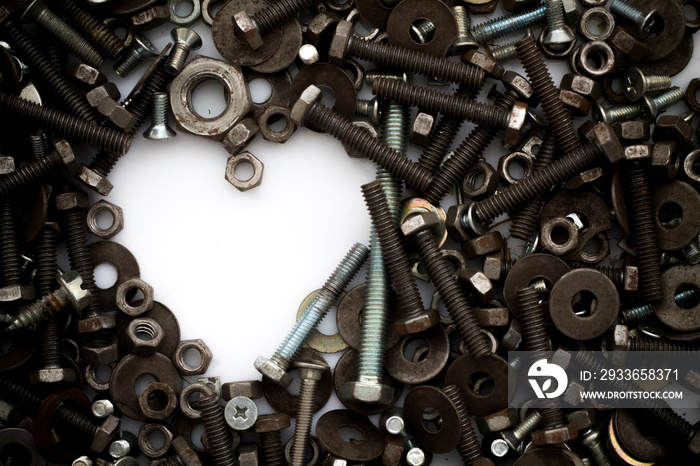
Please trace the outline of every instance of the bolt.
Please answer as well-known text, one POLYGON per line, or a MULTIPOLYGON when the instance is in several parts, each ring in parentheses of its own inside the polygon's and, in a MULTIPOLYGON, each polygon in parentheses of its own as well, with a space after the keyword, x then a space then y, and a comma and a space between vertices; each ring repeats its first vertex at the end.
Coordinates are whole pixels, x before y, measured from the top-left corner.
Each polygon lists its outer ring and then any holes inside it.
POLYGON ((46 133, 42 130, 38 130, 30 135, 30 141, 33 158, 40 158, 44 156, 48 152, 49 148, 48 141, 46 133))
POLYGON ((652 10, 646 13, 625 2, 624 0, 613 0, 609 7, 611 13, 624 19, 634 24, 637 28, 640 39, 644 40, 654 31, 662 20, 661 16, 657 10, 652 10))
POLYGON ((122 153, 127 151, 131 143, 131 137, 119 131, 87 121, 82 120, 73 114, 63 111, 42 106, 4 92, 0 92, 0 107, 8 114, 51 131, 55 134, 60 134, 70 139, 102 147, 122 153))
POLYGON ((697 241, 695 241, 690 244, 682 249, 681 251, 684 257, 689 264, 694 265, 700 263, 700 243, 697 241))
POLYGON ((463 5, 456 5, 451 8, 457 27, 458 34, 450 49, 449 53, 454 54, 459 54, 464 50, 470 48, 477 48, 478 44, 474 39, 470 33, 471 21, 468 10, 463 5))
POLYGON ((371 123, 375 125, 379 124, 381 120, 380 101, 375 97, 371 99, 358 99, 355 111, 355 115, 362 116, 368 118, 371 123))
POLYGON ((475 460, 484 456, 481 446, 477 437, 468 411, 467 410, 464 399, 459 388, 455 385, 448 385, 442 390, 450 399, 457 409, 461 430, 460 438, 457 449, 464 464, 472 464, 475 460))
POLYGON ((25 9, 20 19, 23 21, 32 21, 36 23, 60 41, 69 50, 84 62, 93 67, 98 68, 102 65, 104 58, 96 48, 71 27, 63 21, 48 8, 43 0, 33 0, 25 9))
POLYGON ((158 56, 159 53, 156 47, 144 36, 140 34, 135 34, 133 44, 114 65, 114 70, 119 76, 123 78, 129 75, 134 68, 146 58, 158 56))
POLYGON ((430 21, 426 19, 419 19, 411 24, 410 30, 410 34, 413 40, 420 44, 426 44, 430 42, 433 38, 435 34, 435 25, 430 21))
POLYGON ((139 466, 140 462, 132 456, 126 456, 112 461, 101 458, 96 458, 96 466, 139 466))
POLYGON ((503 16, 486 21, 472 27, 471 33, 475 40, 481 44, 490 42, 495 39, 505 37, 522 31, 530 27, 537 26, 544 22, 546 18, 546 6, 542 5, 534 9, 517 14, 503 16))
POLYGON ((176 133, 173 129, 169 127, 168 122, 170 105, 169 100, 169 95, 165 92, 158 92, 153 95, 151 106, 151 126, 142 134, 148 139, 156 140, 169 139, 175 137, 176 133))
POLYGON ((89 457, 85 456, 81 456, 72 462, 72 466, 93 466, 93 462, 92 461, 89 457))
POLYGON ((359 243, 355 243, 322 287, 317 296, 304 312, 280 346, 270 359, 259 356, 253 365, 259 372, 285 387, 291 383, 291 376, 286 372, 297 351, 311 333, 325 316, 352 279, 357 273, 366 259, 369 252, 367 247, 359 243))
POLYGON ((630 335, 627 326, 618 324, 612 328, 613 339, 616 333, 621 332, 627 334, 626 343, 623 345, 616 342, 614 350, 619 351, 644 352, 655 351, 664 351, 672 354, 676 357, 688 360, 694 360, 700 358, 700 350, 692 346, 667 340, 663 338, 657 338, 640 335, 634 336, 630 335))
POLYGON ((298 369, 301 380, 301 385, 297 404, 296 421, 294 430, 293 443, 291 449, 291 457, 290 466, 305 466, 314 411, 314 401, 318 382, 329 367, 323 362, 312 360, 295 362, 294 367, 298 369))
POLYGON ((59 312, 71 305, 76 311, 80 311, 86 307, 92 301, 92 296, 90 292, 82 289, 82 279, 76 272, 70 271, 62 275, 57 275, 57 279, 60 285, 60 288, 21 309, 10 325, 4 331, 9 332, 30 328, 51 316, 55 316, 59 312))
POLYGON ((593 428, 585 432, 581 439, 581 444, 591 452, 594 462, 598 466, 613 466, 613 461, 605 446, 601 437, 601 431, 597 428, 593 428))
POLYGON ((316 63, 320 60, 320 56, 318 50, 314 45, 310 44, 304 44, 299 48, 298 56, 301 61, 304 65, 311 65, 316 63))
POLYGON ((348 150, 363 154, 399 179, 404 180, 408 186, 420 192, 424 192, 432 178, 431 174, 426 170, 409 161, 404 154, 394 150, 380 140, 372 137, 367 131, 355 125, 332 109, 325 106, 321 103, 321 90, 317 87, 312 85, 305 90, 292 109, 291 117, 295 124, 303 126, 308 122, 322 131, 329 133, 341 141, 348 150))
MULTIPOLYGON (((700 149, 700 135, 696 128, 692 133, 689 143, 689 147, 691 151, 694 150, 700 149)), ((691 110, 681 115, 682 119, 687 123, 692 126, 692 121, 695 116, 695 112, 691 110)))
MULTIPOLYGON (((499 63, 503 63, 518 59, 518 53, 516 48, 517 44, 520 40, 518 40, 493 48, 485 44, 484 45, 484 49, 486 53, 499 63)), ((528 37, 533 38, 534 36, 531 29, 528 28, 523 38, 527 38, 528 37)))
POLYGON ((165 71, 172 75, 177 75, 183 68, 190 51, 200 49, 202 45, 202 41, 199 35, 194 31, 188 28, 181 27, 175 28, 170 32, 174 43, 173 49, 165 65, 165 71))
MULTIPOLYGON (((22 259, 20 250, 18 226, 17 221, 17 207, 12 199, 8 197, 4 197, 0 199, 0 257, 1 263, 0 270, 4 287, 21 287, 21 279, 22 259)), ((14 159, 10 157, 0 157, 0 172, 2 176, 15 172, 15 167, 14 159)))
POLYGON ((234 15, 234 22, 235 34, 242 42, 246 43, 254 50, 260 48, 263 44, 262 36, 276 27, 297 16, 299 12, 315 4, 315 0, 281 0, 272 4, 268 4, 254 14, 249 16, 245 11, 240 11, 234 15))
POLYGON ((290 426, 290 419, 289 415, 283 414, 271 414, 260 416, 254 427, 254 431, 260 435, 260 454, 263 464, 269 466, 282 466, 286 464, 284 452, 281 441, 281 431, 290 426))
POLYGON ((640 104, 642 118, 653 122, 658 114, 670 107, 683 100, 684 91, 678 87, 671 87, 671 88, 661 93, 654 96, 645 96, 640 104))
POLYGON ((601 103, 596 103, 592 109, 592 116, 596 122, 603 122, 610 124, 621 121, 629 121, 641 119, 642 114, 642 110, 641 106, 636 104, 616 105, 605 107, 601 103))
POLYGON ((111 456, 116 459, 122 458, 128 455, 131 450, 131 446, 127 440, 119 439, 112 442, 109 447, 108 451, 111 456))
POLYGON ((634 102, 641 100, 645 95, 650 93, 669 89, 671 86, 671 77, 666 75, 646 75, 640 68, 633 67, 628 70, 625 79, 626 83, 623 87, 623 92, 627 99, 634 102))
POLYGON ((204 429, 207 441, 207 448, 211 455, 212 463, 217 466, 234 466, 236 463, 233 441, 229 428, 224 418, 224 408, 220 405, 219 398, 211 389, 206 388, 202 397, 197 401, 197 406, 201 413, 201 419, 204 425, 204 429))
POLYGON ((570 27, 566 23, 564 7, 562 0, 546 0, 545 4, 546 8, 546 18, 547 22, 546 31, 542 43, 553 50, 562 50, 567 48, 576 38, 570 27))
POLYGON ((97 400, 93 403, 91 408, 92 414, 96 417, 100 418, 104 418, 114 413, 114 406, 110 400, 106 399, 101 400, 97 400))
MULTIPOLYGON (((621 310, 622 318, 623 322, 629 325, 635 324, 639 322, 644 321, 650 318, 654 315, 653 305, 649 303, 642 305, 630 307, 621 310)), ((687 306, 698 298, 699 294, 696 289, 690 289, 676 294, 675 293, 674 300, 677 305, 681 307, 687 306)))
POLYGON ((111 59, 116 61, 125 48, 125 43, 105 25, 79 6, 72 0, 60 0, 60 4, 65 14, 85 35, 89 37, 94 45, 111 59))

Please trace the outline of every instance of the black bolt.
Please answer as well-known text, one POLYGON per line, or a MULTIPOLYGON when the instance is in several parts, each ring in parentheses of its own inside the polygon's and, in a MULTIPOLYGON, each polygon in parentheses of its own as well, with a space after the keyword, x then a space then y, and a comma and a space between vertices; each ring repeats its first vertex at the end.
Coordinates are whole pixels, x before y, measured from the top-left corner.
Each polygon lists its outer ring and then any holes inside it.
POLYGON ((245 20, 239 16, 242 12, 236 14, 234 22, 234 27, 239 38, 247 43, 253 48, 258 49, 262 44, 262 36, 276 27, 297 16, 303 10, 314 5, 317 0, 282 0, 267 5, 250 16, 245 15, 245 20), (252 27, 255 31, 247 31, 248 27, 252 27), (251 24, 244 26, 243 22, 251 24))
POLYGON ((260 437, 261 445, 260 454, 263 464, 271 466, 282 466, 286 462, 281 440, 281 431, 275 431, 269 432, 260 433, 260 437))
POLYGON ((123 41, 106 26, 77 4, 72 0, 60 0, 60 6, 65 14, 78 29, 91 40, 94 45, 111 59, 115 61, 126 47, 123 41))
POLYGON ((22 259, 20 250, 16 208, 14 200, 8 197, 4 197, 0 199, 0 254, 2 278, 4 286, 20 285, 22 269, 22 259))
POLYGON ((224 418, 224 410, 219 401, 219 397, 212 391, 210 391, 198 400, 197 407, 201 412, 201 417, 204 427, 207 443, 207 448, 211 455, 213 464, 217 466, 234 466, 236 463, 233 441, 227 425, 224 418))
POLYGON ((478 459, 484 456, 479 440, 476 435, 473 425, 462 394, 456 385, 448 385, 442 390, 456 406, 461 426, 461 432, 460 439, 457 448, 464 465, 469 465, 478 459))

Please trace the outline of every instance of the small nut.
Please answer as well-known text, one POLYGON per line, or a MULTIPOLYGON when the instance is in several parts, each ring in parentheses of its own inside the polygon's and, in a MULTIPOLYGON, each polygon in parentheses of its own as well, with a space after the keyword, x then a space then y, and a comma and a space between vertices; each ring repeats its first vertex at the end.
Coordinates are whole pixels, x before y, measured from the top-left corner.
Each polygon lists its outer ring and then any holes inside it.
POLYGON ((132 320, 129 324, 126 330, 127 339, 126 340, 126 347, 132 354, 143 357, 155 355, 165 336, 163 329, 155 320, 148 318, 143 318, 139 317, 132 320))
POLYGON ((470 204, 460 204, 456 205, 452 205, 448 210, 446 218, 446 228, 449 235, 452 239, 458 242, 462 242, 469 241, 472 237, 468 229, 464 228, 461 219, 467 212, 470 204))
POLYGON ((193 383, 183 388, 180 394, 179 401, 181 412, 187 417, 191 419, 201 419, 201 412, 193 407, 192 403, 196 401, 196 395, 199 395, 200 398, 214 393, 212 389, 205 384, 197 382, 198 383, 193 383))
POLYGON ((116 303, 119 310, 132 317, 138 316, 152 309, 154 302, 154 289, 144 281, 138 277, 134 277, 124 282, 117 288, 116 295, 116 303), (142 301, 136 305, 131 305, 129 296, 139 291, 144 295, 142 301))
POLYGON ((173 360, 178 370, 183 376, 194 375, 199 375, 205 373, 213 358, 213 354, 207 345, 200 339, 195 339, 193 340, 185 340, 180 342, 177 347, 174 355, 173 360), (185 360, 186 354, 191 348, 200 354, 200 362, 193 365, 188 364, 185 360))
POLYGON ((119 359, 118 339, 114 337, 108 341, 110 342, 104 343, 96 340, 88 341, 82 344, 80 352, 84 361, 88 364, 95 366, 106 365, 117 362, 119 359))
POLYGON ((483 268, 483 273, 491 280, 497 282, 501 281, 502 278, 504 278, 504 271, 506 259, 504 257, 502 252, 496 252, 498 253, 491 254, 484 257, 483 268))
POLYGON ((512 152, 514 153, 506 154, 499 158, 498 166, 497 170, 498 176, 508 184, 515 184, 521 179, 529 175, 534 167, 534 159, 523 152, 512 152), (522 175, 517 177, 512 174, 511 171, 515 167, 522 169, 522 175))
POLYGON ((622 144, 632 144, 643 143, 649 140, 651 135, 651 131, 649 122, 640 120, 635 120, 633 121, 625 121, 613 123, 611 126, 617 136, 622 144))
POLYGON ((140 450, 149 458, 158 458, 166 454, 172 445, 173 437, 173 433, 165 425, 154 423, 143 423, 139 431, 138 438, 138 445, 140 450), (163 438, 163 444, 159 447, 155 447, 150 440, 151 435, 157 432, 161 434, 163 438))
POLYGON ((225 179, 240 191, 243 192, 252 189, 261 185, 262 181, 264 166, 262 162, 249 152, 242 152, 228 158, 225 179), (236 176, 237 168, 242 164, 248 164, 252 166, 253 170, 253 174, 247 179, 240 179, 236 176))
POLYGON ((652 174, 653 178, 665 182, 669 182, 675 179, 680 167, 680 151, 677 144, 673 141, 660 141, 653 146, 651 158, 652 174))
POLYGON ((587 40, 606 40, 611 36, 615 28, 616 24, 614 16, 603 6, 586 9, 581 16, 581 21, 578 28, 580 34, 587 40))
POLYGON ((139 395, 138 399, 140 408, 146 418, 165 421, 171 415, 178 405, 178 399, 173 389, 167 384, 153 381, 147 384, 139 395))
POLYGON ((275 105, 271 105, 261 115, 258 120, 258 124, 262 137, 267 141, 277 143, 284 143, 293 135, 297 128, 296 124, 291 120, 289 108, 275 105), (271 128, 271 122, 281 119, 286 122, 285 127, 278 131, 271 128))
POLYGON ((519 418, 517 409, 510 407, 504 409, 488 415, 477 417, 476 422, 479 431, 484 435, 495 432, 498 432, 510 428, 519 422, 519 418))
POLYGON ((579 232, 578 226, 568 218, 564 217, 555 217, 541 223, 541 229, 540 238, 542 246, 556 256, 560 256, 572 251, 578 246, 579 232))
POLYGON ((67 71, 68 75, 86 86, 94 87, 102 85, 108 82, 108 77, 97 69, 84 63, 75 62, 70 64, 67 71))
POLYGON ((229 154, 236 155, 248 145, 259 132, 259 125, 251 118, 245 118, 235 125, 224 137, 222 141, 222 145, 229 154))
POLYGON ((620 51, 630 57, 633 61, 638 62, 642 60, 648 53, 648 47, 645 42, 640 41, 617 25, 608 39, 608 41, 620 51))
POLYGON ((436 122, 435 116, 424 112, 418 112, 413 122, 409 135, 409 141, 421 147, 425 147, 429 141, 431 133, 436 122))
POLYGON ((585 43, 579 48, 579 52, 576 60, 576 64, 579 70, 594 78, 598 78, 612 72, 615 67, 615 57, 614 52, 611 48, 605 41, 597 40, 585 43))
POLYGON ((468 260, 469 259, 474 259, 504 250, 507 245, 500 232, 496 231, 493 231, 473 239, 463 244, 463 250, 468 260))
POLYGON ((123 208, 103 199, 92 205, 88 211, 86 220, 88 228, 92 234, 102 239, 109 239, 113 237, 123 230, 124 226, 123 208), (112 218, 111 224, 106 228, 101 228, 98 222, 99 213, 107 212, 112 218))
POLYGON ((221 385, 221 396, 224 401, 228 401, 235 397, 242 396, 253 399, 257 399, 263 397, 263 389, 262 382, 258 380, 251 380, 249 381, 244 381, 225 383, 221 385))
POLYGON ((482 159, 475 163, 465 174, 460 185, 463 195, 472 200, 480 200, 493 194, 496 190, 500 179, 498 173, 489 163, 482 159))
POLYGON ((693 134, 694 130, 690 124, 685 121, 682 117, 674 115, 660 115, 656 121, 652 135, 653 142, 666 141, 673 141, 677 143, 680 149, 685 149, 689 146, 690 140, 693 134))
POLYGON ((495 289, 492 283, 482 271, 469 267, 465 267, 459 271, 458 279, 466 288, 466 292, 476 301, 484 305, 488 304, 493 298, 495 294, 495 289))

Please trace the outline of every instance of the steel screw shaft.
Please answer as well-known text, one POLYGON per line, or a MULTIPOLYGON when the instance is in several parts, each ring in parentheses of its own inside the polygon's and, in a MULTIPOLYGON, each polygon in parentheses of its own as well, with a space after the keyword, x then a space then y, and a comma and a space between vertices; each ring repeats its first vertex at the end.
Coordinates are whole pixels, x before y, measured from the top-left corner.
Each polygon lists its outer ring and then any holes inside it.
POLYGON ((51 177, 65 165, 59 153, 55 150, 51 150, 50 152, 40 159, 34 159, 22 166, 14 172, 0 176, 0 197, 6 197, 14 194, 23 189, 37 184, 51 177))
POLYGON ((266 432, 260 433, 261 448, 260 453, 263 465, 274 466, 282 466, 286 463, 281 441, 281 431, 274 431, 272 432, 266 432))
POLYGON ((261 35, 284 23, 298 14, 302 10, 315 4, 316 0, 281 0, 275 3, 269 4, 264 8, 261 9, 254 15, 250 17, 256 24, 261 35))
POLYGON ((121 53, 125 48, 125 43, 105 25, 79 6, 72 0, 60 0, 61 6, 67 17, 84 33, 90 37, 96 47, 107 55, 111 60, 116 60, 121 53))
POLYGON ((327 364, 316 361, 305 361, 296 363, 301 377, 301 384, 297 407, 290 466, 304 466, 307 464, 306 459, 314 411, 314 400, 318 382, 323 374, 328 368, 327 364))
POLYGON ((495 39, 518 33, 529 27, 544 23, 546 16, 546 7, 543 5, 535 9, 518 14, 505 16, 486 21, 472 27, 471 32, 476 41, 483 44, 495 39))

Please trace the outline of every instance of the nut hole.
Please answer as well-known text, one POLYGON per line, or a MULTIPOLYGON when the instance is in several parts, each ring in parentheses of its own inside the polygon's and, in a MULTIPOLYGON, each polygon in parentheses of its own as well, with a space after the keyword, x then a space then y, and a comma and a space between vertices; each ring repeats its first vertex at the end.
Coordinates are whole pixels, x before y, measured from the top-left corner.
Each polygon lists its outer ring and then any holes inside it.
POLYGON ((470 376, 469 385, 472 391, 476 394, 481 396, 485 396, 490 394, 495 388, 495 384, 493 378, 489 375, 485 373, 481 372, 476 372, 470 376))
POLYGON ((96 265, 94 271, 95 282, 98 288, 103 289, 108 289, 112 287, 116 284, 118 276, 116 268, 112 264, 108 263, 104 263, 96 265))
POLYGON ((154 376, 150 374, 144 374, 139 376, 134 383, 134 391, 137 395, 141 393, 149 383, 153 382, 157 382, 154 376))
POLYGON ((282 114, 271 114, 271 118, 268 121, 268 129, 274 133, 282 133, 286 131, 289 127, 291 123, 289 119, 286 115, 282 114), (271 122, 273 115, 276 116, 278 115, 282 118, 277 118, 272 122, 271 122))
POLYGON ((194 86, 192 90, 191 100, 192 109, 197 115, 204 119, 211 119, 219 117, 228 107, 227 103, 229 96, 223 84, 220 80, 212 78, 208 78, 201 81, 194 86))
POLYGON ((675 229, 681 224, 683 217, 683 210, 681 206, 675 202, 671 201, 661 205, 657 214, 659 222, 664 228, 671 229, 675 229))
POLYGON ((583 290, 573 295, 571 303, 571 307, 575 314, 580 317, 590 317, 595 313, 597 306, 597 300, 595 295, 591 292, 587 290, 583 290))
POLYGON ((110 379, 112 371, 112 366, 104 364, 106 365, 100 365, 93 369, 93 374, 94 378, 98 383, 103 384, 108 383, 110 379))
POLYGON ((417 337, 415 338, 409 338, 405 340, 403 346, 402 351, 404 358, 408 361, 414 361, 416 354, 420 348, 427 347, 428 343, 424 339, 417 337))
POLYGON ((154 339, 158 334, 158 330, 152 322, 146 321, 141 321, 136 325, 135 329, 135 335, 140 339, 144 341, 150 341, 154 339))
POLYGON ((567 243, 570 239, 569 230, 562 226, 555 226, 552 230, 550 237, 552 242, 557 245, 561 246, 567 243))
POLYGON ((176 3, 172 11, 175 15, 181 18, 185 18, 189 16, 194 10, 194 5, 193 0, 176 0, 176 3))
POLYGON ((158 430, 154 430, 147 436, 147 442, 149 447, 154 450, 159 450, 165 446, 165 440, 166 442, 165 436, 162 431, 158 430))
POLYGON ((426 407, 423 411, 421 418, 421 423, 424 429, 429 432, 434 433, 439 433, 442 429, 442 420, 437 410, 430 407, 426 407))
POLYGON ((189 368, 194 369, 200 366, 202 362, 202 355, 200 351, 196 348, 192 347, 193 348, 188 348, 185 352, 181 354, 180 359, 181 363, 189 368))
POLYGON ((168 405, 168 396, 166 392, 162 390, 158 389, 152 389, 147 398, 147 404, 153 411, 160 412, 164 411, 168 405))
POLYGON ((357 444, 363 442, 365 437, 363 433, 358 429, 352 426, 342 426, 338 431, 339 435, 345 442, 353 444, 357 444))
POLYGON ((112 227, 115 221, 115 218, 112 212, 108 210, 103 208, 98 210, 95 217, 95 223, 97 227, 101 230, 107 230, 112 227))
POLYGON ((254 176, 255 172, 254 166, 249 161, 245 160, 241 160, 234 166, 234 175, 237 180, 244 182, 250 180, 254 176))
POLYGON ((256 104, 263 104, 267 102, 270 98, 272 94, 272 87, 270 83, 267 79, 260 77, 251 80, 248 84, 251 96, 252 102, 256 104))

